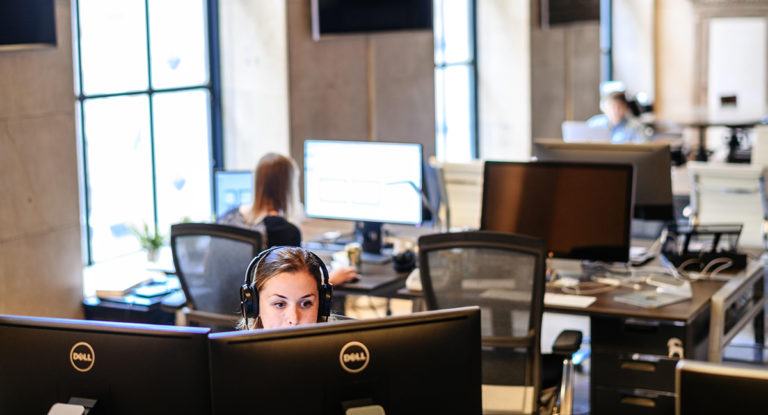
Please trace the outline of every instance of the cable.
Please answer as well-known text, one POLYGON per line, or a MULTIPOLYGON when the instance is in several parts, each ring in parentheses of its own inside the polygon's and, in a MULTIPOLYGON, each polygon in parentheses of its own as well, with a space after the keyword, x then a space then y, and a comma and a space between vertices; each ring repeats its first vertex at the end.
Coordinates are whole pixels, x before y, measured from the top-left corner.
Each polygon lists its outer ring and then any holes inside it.
POLYGON ((618 287, 614 286, 606 285, 600 283, 594 282, 581 282, 574 287, 566 287, 568 286, 561 287, 561 291, 566 294, 587 295, 591 295, 598 294, 614 290, 618 287))

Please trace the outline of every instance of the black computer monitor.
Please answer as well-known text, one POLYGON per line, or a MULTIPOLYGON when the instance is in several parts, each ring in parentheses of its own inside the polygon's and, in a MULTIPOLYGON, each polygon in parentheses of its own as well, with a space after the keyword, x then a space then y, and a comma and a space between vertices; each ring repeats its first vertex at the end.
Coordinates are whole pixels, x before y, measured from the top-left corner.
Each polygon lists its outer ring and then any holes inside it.
POLYGON ((351 220, 363 223, 363 236, 368 237, 363 243, 363 251, 376 253, 380 251, 381 238, 380 227, 382 223, 419 225, 422 221, 422 148, 420 144, 404 143, 314 140, 306 140, 304 148, 304 186, 305 209, 307 217, 351 220))
POLYGON ((253 200, 253 175, 252 171, 233 170, 214 170, 214 213, 217 218, 223 216, 226 212, 235 207, 245 204, 250 204, 253 200))
POLYGON ((388 414, 415 413, 446 413, 481 414, 480 317, 479 307, 470 307, 383 318, 302 326, 294 328, 210 334, 213 413, 249 413, 257 409, 259 413, 344 414, 346 409, 378 405, 388 414))
POLYGON ((766 412, 766 398, 768 394, 768 370, 764 367, 750 367, 745 365, 727 364, 720 364, 687 360, 682 360, 676 365, 675 388, 676 415, 723 414, 757 414, 766 412))
POLYGON ((553 257, 598 261, 625 262, 629 259, 631 210, 633 171, 631 165, 588 164, 580 163, 548 163, 500 162, 486 161, 484 169, 483 197, 481 216, 481 229, 528 235, 544 239, 553 257))
POLYGON ((674 207, 671 185, 671 157, 669 144, 663 143, 633 144, 589 143, 571 143, 558 140, 536 140, 533 146, 535 158, 539 161, 573 162, 621 164, 632 164, 635 170, 634 202, 633 217, 637 219, 669 221, 674 219, 674 207))
POLYGON ((73 398, 97 400, 96 405, 91 414, 183 413, 188 414, 210 414, 210 395, 208 357, 208 329, 200 328, 166 326, 0 315, 0 414, 45 414, 55 403, 67 403, 73 398))

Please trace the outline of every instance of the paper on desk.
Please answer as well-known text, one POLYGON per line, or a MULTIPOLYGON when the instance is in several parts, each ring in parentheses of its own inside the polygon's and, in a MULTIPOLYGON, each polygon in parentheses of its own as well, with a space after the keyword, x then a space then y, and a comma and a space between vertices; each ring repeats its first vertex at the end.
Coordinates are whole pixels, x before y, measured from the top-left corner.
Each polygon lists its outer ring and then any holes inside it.
POLYGON ((551 306, 561 306, 581 308, 586 308, 596 301, 596 297, 590 296, 577 295, 553 293, 545 293, 544 300, 544 304, 551 306))

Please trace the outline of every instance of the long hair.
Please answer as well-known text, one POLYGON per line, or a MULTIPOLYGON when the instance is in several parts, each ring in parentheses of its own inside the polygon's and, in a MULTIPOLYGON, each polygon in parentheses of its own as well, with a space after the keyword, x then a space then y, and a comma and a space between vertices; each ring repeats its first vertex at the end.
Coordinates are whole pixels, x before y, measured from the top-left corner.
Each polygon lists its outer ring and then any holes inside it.
POLYGON ((245 221, 250 225, 260 222, 270 211, 276 211, 289 218, 294 212, 297 200, 298 174, 298 169, 295 162, 291 158, 275 153, 268 153, 260 158, 255 169, 254 180, 254 195, 252 207, 245 221))
MULTIPOLYGON (((316 281, 319 296, 323 282, 321 267, 316 256, 304 249, 299 247, 290 247, 286 246, 275 249, 265 257, 255 271, 251 284, 258 293, 269 280, 279 274, 284 273, 295 273, 305 271, 311 275, 316 281)), ((248 329, 261 328, 262 326, 259 318, 249 320, 249 327, 246 327, 245 318, 241 318, 237 326, 240 330, 248 328, 248 329)), ((253 301, 259 301, 258 295, 253 301)), ((261 304, 258 309, 261 310, 261 304)))

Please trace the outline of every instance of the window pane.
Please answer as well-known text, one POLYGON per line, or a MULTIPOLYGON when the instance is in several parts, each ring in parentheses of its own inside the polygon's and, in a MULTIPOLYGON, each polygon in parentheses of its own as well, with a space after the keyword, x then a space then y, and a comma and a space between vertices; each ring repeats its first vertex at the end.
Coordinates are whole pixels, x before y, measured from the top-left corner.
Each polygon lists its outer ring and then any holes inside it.
POLYGON ((208 81, 206 43, 206 27, 205 0, 149 0, 150 33, 150 44, 153 88, 165 88, 194 85, 203 85, 208 81))
POLYGON ((472 150, 472 125, 471 118, 473 114, 471 88, 472 71, 469 65, 447 66, 443 71, 444 87, 445 132, 445 151, 443 160, 459 162, 471 160, 472 150))
POLYGON ((435 8, 437 15, 436 21, 440 20, 440 23, 435 25, 435 44, 441 46, 443 50, 436 54, 436 63, 450 63, 467 62, 471 60, 473 56, 471 41, 471 0, 451 0, 449 1, 440 1, 441 5, 435 8), (440 31, 438 34, 438 27, 440 31))
POLYGON ((153 227, 153 205, 151 165, 151 147, 149 131, 149 113, 147 96, 141 95, 88 100, 84 101, 83 114, 85 118, 86 154, 90 216, 92 258, 96 262, 139 250, 138 240, 130 228, 141 226, 145 223, 153 227))
POLYGON ((83 91, 85 95, 104 93, 111 93, 146 89, 148 86, 145 15, 144 2, 140 0, 79 0, 80 26, 80 47, 82 59, 83 91))
POLYGON ((211 217, 211 158, 209 142, 209 98, 207 90, 202 89, 190 91, 156 94, 153 99, 157 191, 158 205, 158 223, 160 231, 168 234, 171 224, 179 222, 186 218, 195 221, 208 221, 211 217))

